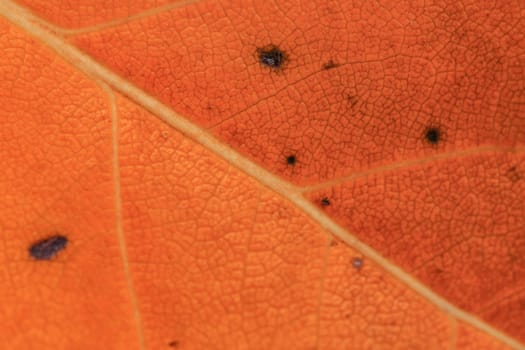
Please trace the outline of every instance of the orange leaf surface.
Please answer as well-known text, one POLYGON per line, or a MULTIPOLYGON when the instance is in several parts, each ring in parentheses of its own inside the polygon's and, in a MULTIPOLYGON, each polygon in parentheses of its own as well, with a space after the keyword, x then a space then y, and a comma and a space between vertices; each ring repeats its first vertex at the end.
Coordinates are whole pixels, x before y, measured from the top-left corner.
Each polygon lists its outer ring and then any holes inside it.
POLYGON ((0 4, 1 91, 0 173, 1 213, 0 331, 4 349, 525 349, 525 85, 525 4, 521 0, 501 2, 449 1, 412 2, 378 1, 131 1, 4 0, 0 4))

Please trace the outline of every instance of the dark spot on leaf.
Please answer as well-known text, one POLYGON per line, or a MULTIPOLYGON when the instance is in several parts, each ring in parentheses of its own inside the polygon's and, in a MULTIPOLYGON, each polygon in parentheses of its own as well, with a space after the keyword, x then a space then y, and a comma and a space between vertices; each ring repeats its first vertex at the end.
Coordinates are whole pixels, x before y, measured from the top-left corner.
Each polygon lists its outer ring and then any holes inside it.
POLYGON ((179 346, 179 342, 175 340, 176 341, 172 341, 168 343, 168 347, 169 346, 173 348, 177 348, 179 346))
POLYGON ((55 235, 32 244, 29 250, 30 255, 34 258, 38 260, 49 260, 54 257, 57 253, 66 247, 68 241, 67 238, 61 235, 55 235))
POLYGON ((321 199, 321 204, 324 208, 325 207, 330 205, 330 200, 326 197, 325 197, 321 199))
POLYGON ((362 258, 356 257, 355 256, 352 260, 352 266, 356 269, 360 269, 362 267, 363 263, 363 262, 362 258))
POLYGON ((295 166, 296 160, 296 159, 295 155, 289 155, 286 160, 288 162, 286 163, 293 166, 294 164, 295 166))
POLYGON ((262 65, 267 66, 273 69, 278 69, 283 67, 287 60, 287 55, 275 45, 269 45, 265 47, 257 49, 257 53, 259 61, 262 65))
POLYGON ((357 96, 351 95, 350 94, 347 98, 347 99, 349 102, 352 109, 358 102, 358 100, 357 96))
POLYGON ((332 240, 330 244, 330 246, 335 247, 336 245, 337 247, 339 243, 335 240, 332 240))
POLYGON ((506 174, 507 178, 512 182, 514 183, 522 179, 520 172, 517 170, 516 166, 511 166, 513 167, 509 168, 506 174))
POLYGON ((441 131, 436 127, 429 127, 425 132, 425 137, 427 141, 428 142, 435 145, 436 144, 441 140, 441 131))
POLYGON ((324 64, 322 68, 325 70, 328 70, 334 68, 341 66, 340 65, 336 63, 332 60, 330 60, 324 64))

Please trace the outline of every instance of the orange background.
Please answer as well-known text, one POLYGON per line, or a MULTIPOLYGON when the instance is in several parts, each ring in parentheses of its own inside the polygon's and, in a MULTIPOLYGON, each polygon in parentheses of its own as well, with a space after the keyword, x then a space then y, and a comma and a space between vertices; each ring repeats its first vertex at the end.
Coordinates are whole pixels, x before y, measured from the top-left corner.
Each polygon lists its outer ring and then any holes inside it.
POLYGON ((500 2, 470 1, 181 1, 4 0, 0 7, 0 163, 0 235, 4 246, 0 251, 0 349, 525 349, 525 35, 525 4, 521 0, 500 2), (36 260, 27 253, 32 243, 58 233, 68 237, 68 246, 50 260, 36 260), (277 69, 261 64, 258 52, 272 43, 284 53, 285 63, 277 69), (430 127, 440 131, 434 144, 424 135, 430 127))

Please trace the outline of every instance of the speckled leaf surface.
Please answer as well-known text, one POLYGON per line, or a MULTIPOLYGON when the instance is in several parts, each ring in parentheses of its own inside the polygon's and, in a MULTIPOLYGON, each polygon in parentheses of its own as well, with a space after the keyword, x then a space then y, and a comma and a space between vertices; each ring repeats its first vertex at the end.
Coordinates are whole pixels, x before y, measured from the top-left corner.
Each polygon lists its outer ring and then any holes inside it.
POLYGON ((233 1, 3 1, 0 5, 0 102, 0 164, 0 235, 3 244, 0 254, 0 332, 4 349, 139 349, 525 349, 525 2, 519 1, 233 1))

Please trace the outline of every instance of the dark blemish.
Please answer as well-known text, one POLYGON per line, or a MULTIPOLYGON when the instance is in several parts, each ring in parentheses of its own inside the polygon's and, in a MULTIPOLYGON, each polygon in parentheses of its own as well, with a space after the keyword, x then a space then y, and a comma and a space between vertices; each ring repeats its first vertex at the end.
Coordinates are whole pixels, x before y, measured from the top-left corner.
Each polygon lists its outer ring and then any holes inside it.
POLYGON ((336 240, 332 240, 330 244, 330 246, 334 247, 337 246, 338 246, 338 242, 336 240))
POLYGON ((288 162, 286 163, 293 166, 294 164, 295 166, 296 160, 296 159, 295 155, 289 155, 286 160, 288 162))
POLYGON ((257 51, 258 58, 260 63, 273 69, 277 69, 281 68, 286 63, 287 59, 287 55, 275 45, 269 45, 263 48, 258 48, 257 51))
POLYGON ((429 127, 425 132, 425 137, 428 142, 435 145, 436 144, 440 141, 441 137, 441 132, 438 128, 434 127, 429 127))
POLYGON ((173 348, 177 348, 179 346, 179 342, 177 341, 170 341, 172 342, 168 343, 168 347, 169 346, 173 348))
POLYGON ((516 167, 517 166, 511 166, 513 167, 509 168, 506 175, 509 180, 514 183, 520 180, 521 180, 521 176, 519 172, 516 167))
POLYGON ((352 260, 352 265, 354 268, 359 270, 362 266, 363 265, 363 261, 362 258, 356 257, 355 256, 352 260))
POLYGON ((56 235, 37 242, 31 245, 29 252, 32 257, 38 260, 49 260, 55 256, 58 252, 66 247, 68 241, 66 237, 60 235, 56 235))
POLYGON ((326 197, 325 197, 321 199, 321 204, 324 208, 325 207, 330 205, 330 200, 326 197))
POLYGON ((357 96, 349 95, 347 98, 347 99, 349 102, 351 106, 352 109, 358 102, 358 100, 357 96))
POLYGON ((336 63, 332 60, 330 60, 324 64, 322 68, 325 70, 328 70, 334 68, 341 66, 340 65, 336 63))

